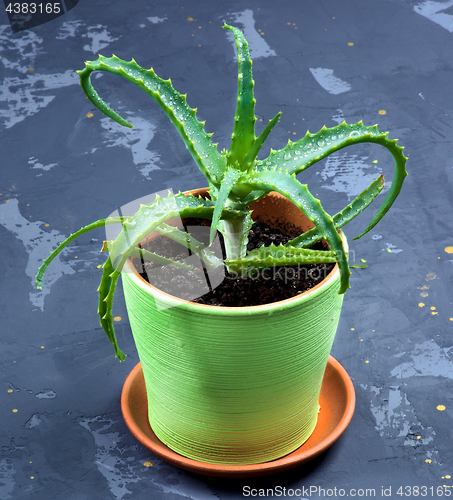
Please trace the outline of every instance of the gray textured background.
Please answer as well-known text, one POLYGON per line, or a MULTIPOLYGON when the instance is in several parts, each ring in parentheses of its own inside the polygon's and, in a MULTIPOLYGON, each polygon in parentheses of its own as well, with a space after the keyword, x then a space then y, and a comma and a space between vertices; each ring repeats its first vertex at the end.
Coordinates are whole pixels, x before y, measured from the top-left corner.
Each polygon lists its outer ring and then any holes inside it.
MULTIPOLYGON (((166 499, 222 500, 243 498, 242 486, 301 488, 374 488, 379 499, 382 487, 392 487, 392 499, 401 485, 453 486, 453 347, 453 255, 444 250, 452 246, 453 162, 451 157, 453 130, 453 1, 378 0, 268 1, 121 1, 82 0, 70 13, 52 22, 12 35, 5 12, 0 13, 0 127, 1 161, 0 190, 0 312, 1 316, 0 419, 0 500, 119 500, 166 499), (236 66, 232 41, 221 27, 225 21, 245 29, 254 62, 256 109, 260 128, 281 109, 283 115, 266 144, 278 150, 288 141, 342 121, 376 124, 407 148, 409 176, 393 209, 367 236, 351 244, 352 258, 367 260, 368 269, 354 269, 332 354, 345 366, 354 383, 357 395, 356 412, 346 432, 332 448, 310 464, 278 476, 255 480, 225 481, 193 475, 166 464, 138 444, 123 422, 119 397, 126 376, 138 361, 120 288, 114 307, 119 341, 128 358, 120 365, 98 322, 96 290, 100 277, 102 229, 79 240, 50 269, 42 293, 33 287, 39 261, 64 238, 87 223, 106 216, 123 204, 161 189, 184 190, 206 185, 179 137, 155 103, 133 85, 107 74, 93 80, 102 97, 135 125, 134 131, 123 129, 94 109, 79 87, 75 71, 99 53, 132 59, 171 80, 178 91, 185 93, 221 149, 228 146, 236 100, 236 66)), ((390 184, 393 173, 392 160, 384 148, 363 146, 343 150, 303 176, 331 213, 337 211, 381 172, 390 184)), ((346 227, 350 239, 365 227, 377 205, 346 227)), ((308 498, 323 498, 318 492, 308 498)))

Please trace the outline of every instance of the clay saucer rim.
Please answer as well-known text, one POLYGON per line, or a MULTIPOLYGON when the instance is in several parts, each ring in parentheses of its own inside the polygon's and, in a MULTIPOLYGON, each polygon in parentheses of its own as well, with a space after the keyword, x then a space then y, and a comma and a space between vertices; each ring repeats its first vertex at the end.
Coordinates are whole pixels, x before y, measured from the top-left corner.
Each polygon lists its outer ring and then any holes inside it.
POLYGON ((355 406, 355 391, 351 380, 346 371, 335 358, 329 356, 319 399, 321 409, 315 430, 309 439, 300 447, 290 454, 272 461, 258 464, 246 465, 226 465, 201 462, 183 456, 175 452, 162 443, 156 436, 149 425, 147 414, 147 399, 141 363, 137 364, 128 376, 123 387, 121 402, 123 417, 127 426, 137 440, 156 455, 165 461, 182 469, 204 475, 218 477, 253 477, 274 474, 299 466, 313 459, 329 448, 342 434, 349 424, 353 415, 355 406))

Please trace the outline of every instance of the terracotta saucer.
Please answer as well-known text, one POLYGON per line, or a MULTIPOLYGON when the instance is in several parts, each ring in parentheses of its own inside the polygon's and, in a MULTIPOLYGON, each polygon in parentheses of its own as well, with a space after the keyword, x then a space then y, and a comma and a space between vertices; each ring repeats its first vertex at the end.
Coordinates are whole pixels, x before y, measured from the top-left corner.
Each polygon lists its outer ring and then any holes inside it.
POLYGON ((201 462, 187 458, 173 451, 162 443, 156 436, 149 425, 147 411, 147 398, 144 379, 140 363, 136 365, 127 378, 123 388, 121 402, 124 420, 132 433, 140 443, 164 460, 182 469, 204 475, 219 477, 251 477, 275 474, 298 466, 311 460, 323 452, 337 440, 347 427, 352 417, 355 406, 355 392, 351 379, 340 363, 330 356, 325 373, 319 401, 321 408, 315 430, 309 439, 299 448, 293 452, 279 459, 269 462, 257 464, 240 466, 236 465, 222 465, 201 462))

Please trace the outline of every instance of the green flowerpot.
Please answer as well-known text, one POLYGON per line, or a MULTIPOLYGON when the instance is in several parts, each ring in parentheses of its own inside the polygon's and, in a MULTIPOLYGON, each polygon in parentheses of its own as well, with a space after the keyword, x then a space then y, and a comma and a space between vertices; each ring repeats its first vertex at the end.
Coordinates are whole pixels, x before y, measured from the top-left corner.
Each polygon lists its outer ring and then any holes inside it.
MULTIPOLYGON (((224 307, 201 305, 171 296, 153 287, 133 271, 121 274, 130 323, 141 363, 147 391, 149 423, 156 436, 172 450, 183 456, 206 463, 247 465, 275 460, 299 448, 310 436, 316 425, 318 413, 318 400, 324 373, 340 316, 343 295, 338 295, 340 274, 337 264, 333 271, 314 288, 290 299, 262 306, 240 307, 224 307)), ((285 219, 305 230, 312 226, 302 213, 286 199, 275 192, 253 205, 253 217, 275 225, 285 219)))

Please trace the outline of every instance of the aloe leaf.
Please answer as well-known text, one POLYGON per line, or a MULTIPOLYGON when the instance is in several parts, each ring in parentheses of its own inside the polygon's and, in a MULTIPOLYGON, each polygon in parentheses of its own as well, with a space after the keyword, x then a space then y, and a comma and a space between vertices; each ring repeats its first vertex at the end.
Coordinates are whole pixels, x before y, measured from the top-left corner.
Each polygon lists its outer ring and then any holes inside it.
POLYGON ((334 251, 328 251, 314 250, 294 247, 287 244, 285 245, 281 244, 277 246, 272 243, 270 246, 257 248, 251 251, 244 257, 240 259, 226 259, 225 262, 230 273, 236 273, 240 275, 248 274, 255 269, 260 269, 277 266, 291 266, 300 264, 304 265, 322 263, 332 263, 336 262, 336 256, 334 251))
POLYGON ((66 239, 62 242, 59 245, 43 262, 38 271, 36 278, 36 284, 38 289, 42 289, 42 282, 45 272, 49 265, 62 250, 71 242, 83 234, 97 228, 105 226, 107 224, 113 224, 122 223, 129 219, 128 217, 112 217, 107 219, 102 219, 83 227, 79 230, 71 235, 66 239))
POLYGON ((119 348, 117 343, 113 321, 112 309, 113 307, 113 299, 120 272, 115 270, 111 262, 110 255, 103 266, 103 272, 100 285, 98 289, 99 295, 99 301, 98 312, 100 319, 100 323, 113 346, 115 350, 115 355, 121 362, 127 357, 119 348))
POLYGON ((238 71, 238 83, 237 106, 235 117, 235 121, 229 153, 228 163, 233 166, 241 167, 245 158, 255 141, 255 126, 256 118, 254 112, 254 108, 256 101, 254 97, 253 90, 254 82, 252 78, 252 63, 247 42, 241 30, 225 24, 223 29, 228 29, 232 31, 234 35, 237 49, 238 71))
MULTIPOLYGON (((113 242, 110 254, 113 266, 120 271, 127 259, 130 252, 140 243, 142 239, 152 231, 158 229, 160 224, 171 218, 178 217, 198 217, 211 219, 215 208, 215 203, 210 200, 206 200, 191 195, 187 196, 180 192, 177 196, 170 194, 167 198, 157 197, 153 203, 146 205, 141 205, 139 211, 126 222, 123 230, 113 242)), ((222 217, 226 219, 231 219, 243 217, 247 212, 230 208, 224 208, 222 212, 222 217)))
POLYGON ((245 157, 244 162, 243 161, 245 171, 250 172, 253 170, 254 162, 262 146, 282 114, 280 111, 273 119, 269 121, 265 128, 255 141, 251 148, 245 157))
POLYGON ((405 165, 407 159, 402 152, 404 148, 397 145, 397 140, 390 140, 387 133, 381 133, 376 126, 364 126, 361 120, 355 124, 348 124, 344 122, 337 126, 330 128, 323 127, 319 132, 312 134, 308 132, 303 138, 296 142, 289 141, 286 147, 277 151, 272 151, 267 159, 256 162, 255 170, 259 171, 269 168, 274 168, 281 171, 286 171, 291 174, 297 174, 334 152, 351 145, 361 143, 372 143, 379 144, 387 148, 394 158, 394 175, 390 189, 379 209, 366 229, 358 236, 352 239, 358 239, 372 229, 382 218, 392 205, 399 193, 407 173, 405 165))
POLYGON ((270 170, 265 170, 256 174, 248 180, 242 182, 249 185, 254 189, 262 189, 266 191, 276 191, 282 194, 292 202, 318 227, 331 250, 336 253, 337 259, 341 274, 341 283, 339 293, 343 294, 349 286, 349 278, 350 272, 347 259, 347 255, 342 243, 341 237, 337 231, 332 219, 323 209, 319 200, 313 197, 306 186, 297 181, 294 174, 292 175, 286 172, 270 170))
POLYGON ((217 231, 219 220, 226 203, 227 203, 229 195, 234 185, 240 176, 242 172, 234 168, 230 167, 225 173, 221 183, 221 186, 218 192, 217 197, 216 203, 212 219, 210 231, 210 244, 212 243, 215 237, 217 231))
POLYGON ((178 229, 178 228, 163 223, 154 229, 154 231, 162 235, 170 238, 189 249, 203 261, 208 268, 217 268, 224 263, 211 251, 206 248, 204 244, 195 239, 194 237, 187 233, 178 229))
MULTIPOLYGON (((167 265, 173 265, 185 271, 189 271, 194 270, 193 266, 187 264, 183 262, 177 261, 164 257, 153 252, 148 251, 147 249, 135 247, 130 253, 130 257, 142 259, 147 262, 152 262, 156 264, 164 266, 167 265)), ((105 241, 101 252, 109 252, 109 248, 113 242, 111 241, 105 241)))
POLYGON ((222 220, 219 222, 218 229, 223 236, 224 240, 226 254, 227 258, 241 258, 245 256, 247 249, 248 237, 248 233, 253 224, 253 220, 248 212, 244 217, 232 220, 222 220))
POLYGON ((115 112, 101 99, 91 83, 90 76, 93 71, 106 71, 123 77, 138 86, 154 99, 167 115, 178 131, 199 168, 211 183, 218 186, 226 165, 226 158, 217 151, 216 146, 211 141, 212 134, 204 132, 204 122, 200 122, 196 117, 196 109, 192 109, 187 103, 186 96, 181 94, 174 89, 170 79, 164 80, 156 75, 153 69, 146 70, 139 65, 134 60, 124 61, 115 56, 108 58, 100 56, 96 61, 86 62, 86 67, 78 72, 82 88, 90 101, 105 114, 122 125, 132 127, 130 123, 115 112))
MULTIPOLYGON (((371 203, 382 190, 385 184, 383 175, 381 175, 374 181, 348 205, 334 216, 333 220, 336 228, 341 228, 349 222, 371 204, 371 203)), ((322 239, 323 237, 319 229, 315 227, 288 242, 288 245, 307 248, 311 246, 322 239)))

